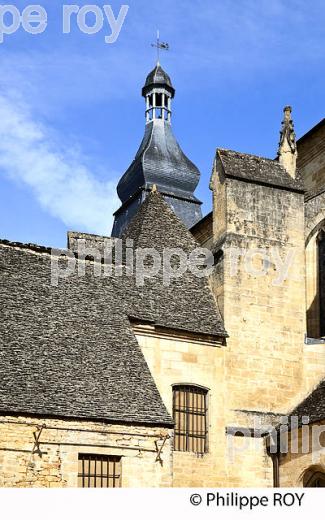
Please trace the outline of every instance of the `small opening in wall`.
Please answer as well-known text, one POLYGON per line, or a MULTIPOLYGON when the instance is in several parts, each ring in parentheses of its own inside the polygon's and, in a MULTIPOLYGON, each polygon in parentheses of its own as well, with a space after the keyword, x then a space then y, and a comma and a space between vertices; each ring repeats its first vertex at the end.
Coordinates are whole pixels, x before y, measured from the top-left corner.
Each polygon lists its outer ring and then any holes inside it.
POLYGON ((117 456, 100 455, 90 454, 79 454, 78 461, 78 487, 102 488, 121 487, 121 457, 117 456))

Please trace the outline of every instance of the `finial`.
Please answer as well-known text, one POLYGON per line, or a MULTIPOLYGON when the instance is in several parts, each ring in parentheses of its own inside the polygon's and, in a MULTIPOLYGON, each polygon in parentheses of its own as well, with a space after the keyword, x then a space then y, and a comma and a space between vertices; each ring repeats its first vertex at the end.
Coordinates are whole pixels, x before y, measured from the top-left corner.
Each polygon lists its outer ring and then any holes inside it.
POLYGON ((155 184, 153 184, 151 189, 151 193, 156 193, 158 192, 157 185, 155 184))
POLYGON ((294 130, 294 126, 293 121, 291 116, 292 110, 291 106, 285 106, 284 109, 284 118, 282 122, 282 127, 280 133, 280 139, 277 158, 280 164, 286 169, 290 176, 294 178, 296 173, 297 152, 296 137, 294 130))
POLYGON ((151 46, 156 48, 157 50, 157 65, 160 65, 160 50, 170 51, 169 50, 169 44, 165 42, 161 42, 160 39, 160 33, 158 29, 157 32, 157 37, 156 42, 155 44, 151 44, 151 46))

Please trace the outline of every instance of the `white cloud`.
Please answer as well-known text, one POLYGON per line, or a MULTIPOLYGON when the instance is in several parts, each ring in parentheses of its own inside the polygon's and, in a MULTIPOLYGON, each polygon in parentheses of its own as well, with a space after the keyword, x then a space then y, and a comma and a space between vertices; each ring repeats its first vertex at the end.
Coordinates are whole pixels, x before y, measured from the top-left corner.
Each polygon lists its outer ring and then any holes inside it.
POLYGON ((35 121, 28 107, 18 99, 12 96, 5 95, 0 92, 0 174, 5 175, 15 181, 24 183, 32 189, 40 205, 53 216, 58 218, 65 223, 68 227, 108 235, 112 224, 112 213, 118 206, 118 201, 116 193, 117 176, 112 175, 108 182, 100 182, 96 177, 96 172, 92 172, 78 149, 67 148, 55 138, 51 128, 39 122, 35 121))

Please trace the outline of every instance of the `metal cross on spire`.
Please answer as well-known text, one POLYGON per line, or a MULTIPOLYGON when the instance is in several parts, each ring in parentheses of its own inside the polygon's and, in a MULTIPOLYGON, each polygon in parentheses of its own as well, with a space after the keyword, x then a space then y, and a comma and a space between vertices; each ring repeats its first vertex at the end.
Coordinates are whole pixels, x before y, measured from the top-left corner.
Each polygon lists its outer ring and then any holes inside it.
POLYGON ((157 50, 157 62, 159 65, 160 55, 160 50, 163 50, 168 51, 169 49, 169 44, 165 42, 161 42, 160 39, 160 33, 158 29, 157 34, 157 40, 155 44, 151 44, 151 46, 156 48, 157 50))

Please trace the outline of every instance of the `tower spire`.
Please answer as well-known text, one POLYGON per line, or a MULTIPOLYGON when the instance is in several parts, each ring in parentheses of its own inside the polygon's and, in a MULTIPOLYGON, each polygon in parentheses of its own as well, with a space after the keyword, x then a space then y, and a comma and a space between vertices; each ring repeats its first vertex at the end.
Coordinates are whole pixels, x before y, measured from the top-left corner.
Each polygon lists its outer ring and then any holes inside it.
POLYGON ((117 190, 122 206, 114 213, 115 218, 112 233, 113 237, 120 237, 128 224, 150 192, 156 190, 163 196, 175 213, 189 229, 202 218, 201 203, 194 194, 200 178, 200 173, 198 169, 183 152, 172 131, 171 118, 171 106, 175 93, 170 77, 163 69, 158 63, 153 70, 148 74, 142 92, 146 105, 146 122, 144 136, 134 159, 118 183, 117 190))
POLYGON ((284 167, 291 177, 295 177, 296 173, 297 151, 296 136, 294 130, 294 126, 293 121, 291 115, 293 109, 289 106, 284 107, 284 118, 282 122, 282 127, 280 133, 280 139, 277 158, 280 164, 284 167))

